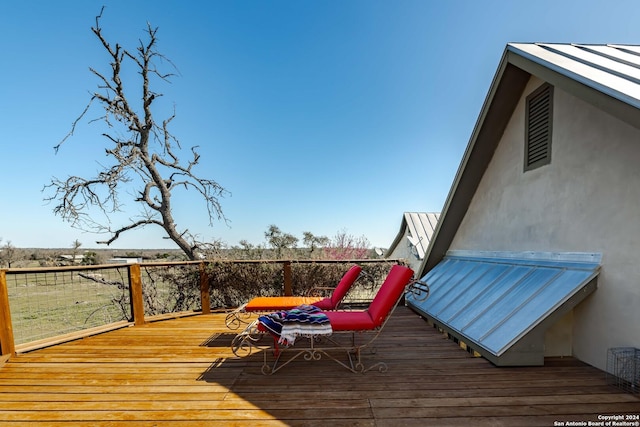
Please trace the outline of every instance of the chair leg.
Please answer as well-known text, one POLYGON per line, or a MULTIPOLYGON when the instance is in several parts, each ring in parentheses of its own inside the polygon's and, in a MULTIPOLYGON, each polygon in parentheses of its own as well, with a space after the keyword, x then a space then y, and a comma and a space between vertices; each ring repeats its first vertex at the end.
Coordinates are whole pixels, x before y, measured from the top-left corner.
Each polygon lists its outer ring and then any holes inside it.
POLYGON ((234 337, 231 344, 231 348, 234 355, 238 357, 249 356, 253 351, 253 350, 258 348, 257 344, 262 338, 265 335, 257 329, 258 321, 256 320, 248 325, 245 329, 234 337))
POLYGON ((303 357, 305 361, 319 361, 324 356, 338 364, 353 373, 364 373, 376 369, 380 372, 386 372, 388 368, 385 362, 380 361, 366 367, 362 360, 362 352, 372 341, 362 345, 355 344, 355 336, 352 334, 351 341, 352 345, 343 346, 331 337, 324 337, 331 345, 324 347, 316 345, 315 337, 309 338, 309 346, 302 348, 289 347, 279 349, 276 341, 273 348, 274 360, 269 364, 267 352, 263 352, 263 359, 262 374, 271 376, 298 358, 303 357), (342 354, 346 353, 347 363, 334 355, 337 353, 342 354), (283 361, 283 357, 286 352, 290 356, 283 361))
POLYGON ((244 310, 246 304, 232 311, 228 314, 225 319, 225 324, 229 330, 236 330, 240 328, 240 326, 249 324, 252 313, 248 312, 244 310))

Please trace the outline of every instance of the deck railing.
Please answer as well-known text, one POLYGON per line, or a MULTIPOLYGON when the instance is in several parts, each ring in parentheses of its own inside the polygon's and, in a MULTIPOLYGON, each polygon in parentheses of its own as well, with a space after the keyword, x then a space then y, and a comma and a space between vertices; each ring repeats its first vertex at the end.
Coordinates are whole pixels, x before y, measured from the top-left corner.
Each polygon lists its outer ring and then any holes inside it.
POLYGON ((3 357, 123 327, 141 325, 158 319, 204 313, 236 306, 256 295, 285 295, 302 294, 313 286, 334 286, 350 265, 358 263, 364 270, 359 293, 350 294, 352 298, 366 299, 366 289, 372 290, 381 283, 390 267, 397 260, 260 260, 250 261, 208 260, 188 262, 162 262, 45 268, 17 268, 0 270, 0 346, 3 357))

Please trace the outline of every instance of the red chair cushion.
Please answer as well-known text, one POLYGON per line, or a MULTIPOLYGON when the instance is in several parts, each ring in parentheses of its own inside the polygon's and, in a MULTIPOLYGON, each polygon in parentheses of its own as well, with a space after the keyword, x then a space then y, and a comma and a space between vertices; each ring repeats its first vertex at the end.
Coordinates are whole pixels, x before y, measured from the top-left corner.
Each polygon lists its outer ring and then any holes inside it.
POLYGON ((406 286, 411 279, 414 273, 410 268, 398 265, 394 265, 391 269, 387 277, 369 306, 367 310, 376 327, 380 327, 390 312, 402 295, 406 286))
POLYGON ((323 310, 332 310, 336 307, 335 306, 332 301, 332 298, 328 297, 318 301, 311 304, 323 310))
POLYGON ((244 310, 248 312, 261 312, 283 310, 288 310, 304 304, 309 305, 313 305, 323 310, 334 310, 344 297, 351 287, 359 275, 362 269, 360 266, 354 265, 345 274, 334 290, 331 296, 326 298, 318 297, 290 296, 258 297, 251 299, 246 305, 244 310))
POLYGON ((359 265, 354 265, 347 271, 334 290, 331 296, 332 307, 330 308, 321 307, 316 304, 315 305, 323 309, 334 309, 338 306, 349 290, 358 277, 362 269, 359 265))
POLYGON ((331 311, 325 313, 329 319, 333 331, 348 331, 371 330, 375 328, 375 326, 371 317, 367 311, 331 311))

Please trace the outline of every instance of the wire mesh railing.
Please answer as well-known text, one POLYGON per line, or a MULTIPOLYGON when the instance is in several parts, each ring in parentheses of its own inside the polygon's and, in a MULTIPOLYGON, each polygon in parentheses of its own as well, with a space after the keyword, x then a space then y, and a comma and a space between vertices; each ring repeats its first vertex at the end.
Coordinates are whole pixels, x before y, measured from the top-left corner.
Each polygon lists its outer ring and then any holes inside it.
POLYGON ((15 343, 20 344, 40 340, 100 326, 131 318, 128 271, 125 267, 77 270, 66 269, 52 270, 38 270, 23 272, 7 271, 6 280, 15 343))
POLYGON ((149 265, 141 264, 141 270, 142 292, 145 315, 150 316, 189 311, 202 310, 200 282, 200 264, 193 264, 149 265))

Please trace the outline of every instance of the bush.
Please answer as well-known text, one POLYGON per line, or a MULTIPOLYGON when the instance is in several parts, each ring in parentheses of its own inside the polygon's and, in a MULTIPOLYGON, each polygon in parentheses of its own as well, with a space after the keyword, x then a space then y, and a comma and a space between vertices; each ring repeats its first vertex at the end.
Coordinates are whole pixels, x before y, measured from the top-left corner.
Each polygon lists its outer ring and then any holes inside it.
MULTIPOLYGON (((274 296, 283 295, 284 287, 283 267, 282 263, 270 263, 254 262, 248 263, 219 261, 208 264, 207 270, 212 308, 222 308, 237 307, 257 296, 274 296)), ((305 295, 314 287, 335 287, 343 276, 353 264, 352 262, 334 263, 295 262, 291 263, 292 281, 292 295, 305 295)), ((354 286, 347 296, 348 300, 369 300, 383 281, 394 263, 390 262, 360 264, 363 270, 354 286)))

